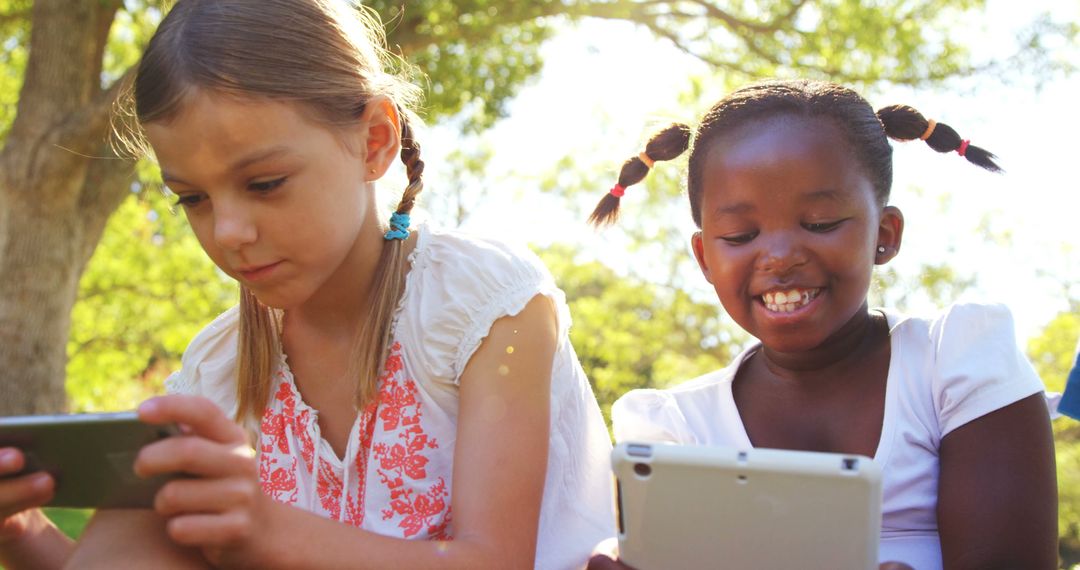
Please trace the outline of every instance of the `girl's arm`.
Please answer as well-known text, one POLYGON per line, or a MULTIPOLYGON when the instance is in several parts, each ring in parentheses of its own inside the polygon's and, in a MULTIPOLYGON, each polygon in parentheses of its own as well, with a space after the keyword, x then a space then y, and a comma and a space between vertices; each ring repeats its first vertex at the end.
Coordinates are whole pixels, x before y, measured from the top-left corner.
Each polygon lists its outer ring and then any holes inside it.
POLYGON ((550 378, 557 339, 555 310, 549 299, 538 295, 516 316, 498 319, 462 374, 452 490, 453 541, 410 541, 382 536, 332 521, 277 502, 260 493, 255 458, 236 452, 246 444, 244 432, 207 400, 195 397, 173 396, 157 399, 142 416, 152 423, 174 421, 187 425, 197 437, 171 438, 145 447, 136 463, 142 476, 183 470, 202 478, 169 482, 155 500, 157 512, 169 519, 166 526, 139 525, 129 514, 116 514, 112 521, 89 528, 82 542, 99 545, 80 547, 87 565, 110 559, 135 537, 157 534, 145 543, 155 547, 123 555, 124 562, 154 564, 154 549, 172 549, 175 545, 159 540, 166 534, 176 544, 199 548, 214 565, 259 567, 380 568, 442 567, 447 568, 531 568, 534 561, 540 506, 545 481, 549 435, 550 378))
POLYGON ((160 570, 194 570, 211 568, 198 549, 180 547, 171 541, 165 531, 166 520, 153 511, 145 509, 103 509, 97 511, 84 531, 74 553, 65 568, 76 570, 106 570, 116 568, 152 568, 160 570))
POLYGON ((1057 494, 1053 437, 1043 393, 1038 393, 974 420, 952 431, 943 438, 940 449, 940 474, 937 512, 944 567, 948 569, 1057 568, 1057 494))

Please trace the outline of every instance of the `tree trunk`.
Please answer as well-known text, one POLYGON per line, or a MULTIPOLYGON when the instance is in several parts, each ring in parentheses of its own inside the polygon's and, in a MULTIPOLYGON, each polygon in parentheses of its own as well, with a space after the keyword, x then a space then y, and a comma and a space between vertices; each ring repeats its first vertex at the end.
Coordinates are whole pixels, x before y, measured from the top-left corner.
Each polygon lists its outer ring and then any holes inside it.
POLYGON ((121 0, 78 1, 62 0, 35 0, 33 8, 29 56, 15 120, 0 155, 0 372, 0 415, 56 412, 66 408, 64 384, 70 313, 76 297, 79 278, 102 233, 107 218, 125 196, 132 165, 116 158, 105 143, 109 125, 109 110, 119 91, 117 86, 101 89, 102 58, 110 27, 121 0))

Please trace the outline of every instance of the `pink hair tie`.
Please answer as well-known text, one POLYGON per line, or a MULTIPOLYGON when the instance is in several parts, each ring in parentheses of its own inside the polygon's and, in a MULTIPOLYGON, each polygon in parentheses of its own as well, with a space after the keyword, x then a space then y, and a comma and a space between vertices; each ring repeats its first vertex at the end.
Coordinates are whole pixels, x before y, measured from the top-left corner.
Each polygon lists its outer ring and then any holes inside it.
POLYGON ((615 197, 620 198, 624 195, 625 191, 625 187, 617 184, 610 190, 610 194, 615 197))
POLYGON ((964 157, 968 148, 970 141, 965 139, 961 142, 960 146, 955 151, 962 157, 964 157))

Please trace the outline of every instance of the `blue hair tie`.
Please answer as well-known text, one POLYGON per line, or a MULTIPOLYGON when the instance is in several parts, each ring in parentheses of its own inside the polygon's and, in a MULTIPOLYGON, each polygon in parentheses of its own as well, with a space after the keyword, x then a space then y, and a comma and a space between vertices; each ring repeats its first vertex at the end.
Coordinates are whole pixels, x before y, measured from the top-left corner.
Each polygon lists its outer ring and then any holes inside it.
POLYGON ((390 229, 384 235, 385 240, 391 240, 398 239, 403 240, 407 239, 409 235, 410 217, 407 213, 394 212, 391 217, 390 222, 390 229))

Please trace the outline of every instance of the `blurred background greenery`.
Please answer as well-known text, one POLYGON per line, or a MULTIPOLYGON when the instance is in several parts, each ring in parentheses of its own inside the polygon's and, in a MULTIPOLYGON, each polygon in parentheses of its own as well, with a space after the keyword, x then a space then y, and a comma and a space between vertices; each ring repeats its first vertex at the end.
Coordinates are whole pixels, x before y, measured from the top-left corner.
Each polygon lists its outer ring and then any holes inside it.
MULTIPOLYGON (((525 239, 541 255, 567 295, 575 322, 570 335, 607 417, 612 401, 630 388, 667 386, 720 367, 749 340, 702 289, 685 246, 687 219, 678 168, 656 170, 626 223, 600 239, 580 238, 584 219, 600 191, 609 186, 616 166, 639 145, 600 116, 571 133, 512 130, 513 146, 494 142, 485 134, 512 127, 524 93, 549 81, 545 60, 559 38, 586 33, 598 47, 608 38, 633 33, 688 57, 694 74, 670 89, 688 119, 714 102, 714 86, 726 88, 755 78, 796 75, 826 78, 878 93, 899 89, 933 89, 978 77, 981 85, 1018 78, 1031 93, 1072 77, 1077 47, 1077 11, 1036 13, 993 49, 970 43, 965 33, 989 14, 993 3, 980 0, 761 0, 755 1, 413 0, 367 2, 386 21, 389 44, 428 94, 421 112, 428 123, 426 215, 438 225, 482 230, 489 225, 478 213, 492 203, 527 211, 536 203, 525 239), (596 139, 589 152, 564 151, 539 167, 522 165, 554 141, 572 142, 596 139), (492 166, 510 159, 508 170, 492 166)), ((0 355, 6 381, 0 387, 0 414, 127 409, 162 390, 163 377, 177 368, 186 343, 209 320, 236 302, 236 287, 205 258, 181 214, 176 213, 151 164, 116 160, 105 139, 117 82, 130 68, 168 3, 149 0, 0 0, 0 355)), ((958 257, 927 257, 879 272, 871 301, 904 309, 946 304, 985 283, 987 276, 965 268, 958 257)), ((1080 306, 1074 265, 1045 268, 1057 296, 1051 315, 1021 337, 1049 390, 1061 390, 1080 334, 1080 306)), ((1080 562, 1080 424, 1066 419, 1055 422, 1059 474, 1061 551, 1064 566, 1080 562)), ((644 62, 598 97, 613 104, 649 82, 655 63, 644 62)), ((51 510, 65 531, 77 535, 89 512, 51 510)), ((1010 247, 1006 231, 992 226, 977 237, 991 247, 1010 247)), ((1062 244, 1063 261, 1075 250, 1076 241, 1062 244)), ((938 214, 956 215, 945 202, 938 214)))

